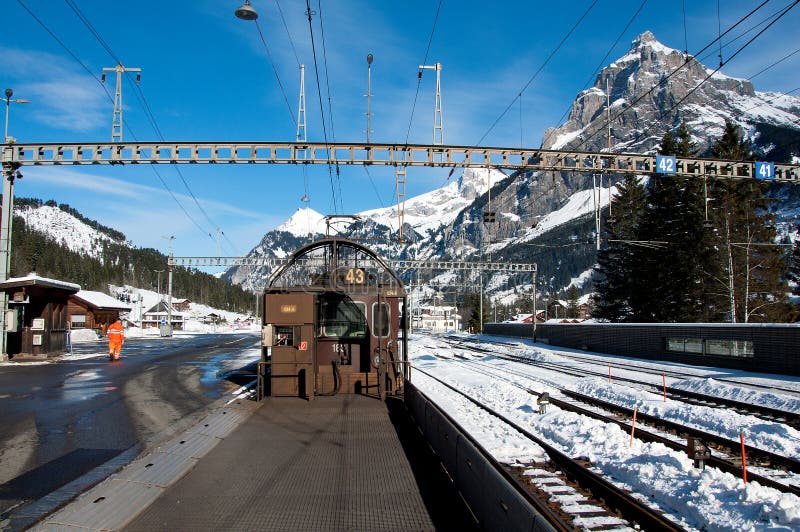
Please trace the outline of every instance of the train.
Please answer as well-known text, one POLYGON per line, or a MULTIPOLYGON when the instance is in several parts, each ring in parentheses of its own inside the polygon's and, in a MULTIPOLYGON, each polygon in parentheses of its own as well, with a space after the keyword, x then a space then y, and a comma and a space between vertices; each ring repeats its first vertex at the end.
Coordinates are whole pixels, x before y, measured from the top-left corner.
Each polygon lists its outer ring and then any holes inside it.
POLYGON ((262 353, 259 365, 259 396, 302 397, 310 400, 317 396, 344 394, 372 395, 384 398, 389 394, 401 394, 408 375, 407 344, 407 293, 399 275, 376 253, 358 242, 338 237, 327 237, 298 248, 271 276, 264 290, 262 304, 262 353))

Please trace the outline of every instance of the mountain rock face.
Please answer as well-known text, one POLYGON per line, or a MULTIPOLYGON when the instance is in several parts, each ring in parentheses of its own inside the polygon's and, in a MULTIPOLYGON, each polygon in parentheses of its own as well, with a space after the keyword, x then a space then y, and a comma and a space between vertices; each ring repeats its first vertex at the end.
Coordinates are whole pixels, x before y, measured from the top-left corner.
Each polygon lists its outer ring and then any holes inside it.
MULTIPOLYGON (((496 170, 465 169, 461 178, 441 188, 406 201, 404 234, 409 242, 401 246, 396 240, 397 206, 363 212, 344 234, 365 239, 368 245, 384 256, 404 258, 478 259, 511 262, 537 262, 541 289, 553 293, 575 283, 584 293, 592 287, 582 281, 595 262, 595 204, 606 210, 620 176, 603 176, 597 184, 593 175, 562 172, 526 172, 508 176, 496 170), (484 223, 484 212, 495 212, 496 223, 484 223)), ((611 116, 610 149, 615 152, 655 153, 664 134, 685 120, 701 155, 722 132, 726 117, 739 124, 765 160, 782 162, 800 154, 800 145, 792 145, 784 140, 799 138, 800 98, 768 92, 757 92, 749 81, 731 78, 708 68, 694 58, 660 43, 648 31, 635 38, 628 53, 599 72, 593 87, 578 94, 568 119, 562 126, 546 130, 541 148, 589 151, 609 151, 607 117, 611 116)), ((297 223, 297 213, 286 224, 267 234, 249 255, 283 256, 310 239, 305 225, 312 227, 312 238, 325 234, 319 224, 297 223)), ((797 218, 797 187, 777 185, 774 191, 778 213, 787 227, 797 218)), ((512 295, 531 288, 531 280, 497 275, 482 281, 497 298, 509 299, 504 287, 515 285, 512 295)), ((225 276, 248 289, 262 288, 270 272, 266 269, 231 268, 225 276)), ((428 281, 430 285, 452 282, 456 275, 452 272, 441 273, 428 281)), ((477 279, 458 278, 460 282, 477 285, 477 279)), ((315 213, 307 215, 315 221, 321 216, 315 213)))
POLYGON ((545 149, 579 149, 585 151, 608 151, 607 115, 611 115, 611 145, 614 152, 653 153, 665 133, 685 120, 702 154, 722 132, 727 117, 742 127, 748 136, 758 141, 757 125, 786 126, 800 116, 800 98, 769 92, 756 92, 750 81, 728 77, 703 65, 695 58, 661 44, 649 30, 636 38, 627 54, 601 71, 592 87, 580 93, 574 103, 568 120, 564 125, 546 131, 542 145, 545 149))

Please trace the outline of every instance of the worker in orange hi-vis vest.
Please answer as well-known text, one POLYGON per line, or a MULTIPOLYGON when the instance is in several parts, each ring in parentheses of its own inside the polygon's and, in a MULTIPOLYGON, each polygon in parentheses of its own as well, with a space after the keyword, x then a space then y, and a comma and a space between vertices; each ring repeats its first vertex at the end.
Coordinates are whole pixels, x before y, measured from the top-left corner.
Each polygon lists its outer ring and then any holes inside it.
POLYGON ((107 334, 109 342, 109 356, 111 360, 119 360, 121 348, 124 341, 124 332, 120 320, 117 320, 107 328, 107 334))

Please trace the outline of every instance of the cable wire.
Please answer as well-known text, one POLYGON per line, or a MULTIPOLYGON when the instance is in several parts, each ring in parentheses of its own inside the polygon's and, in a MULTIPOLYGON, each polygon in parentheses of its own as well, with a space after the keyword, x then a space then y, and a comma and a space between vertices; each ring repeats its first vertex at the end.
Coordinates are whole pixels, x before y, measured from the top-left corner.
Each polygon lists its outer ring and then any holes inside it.
POLYGON ((280 5, 279 0, 275 0, 276 5, 278 9, 282 22, 286 32, 298 66, 301 64, 301 63, 290 32, 280 5))
POLYGON ((326 147, 328 163, 327 163, 330 183, 331 187, 332 199, 334 214, 338 213, 336 205, 336 191, 334 185, 331 161, 331 149, 329 144, 323 104, 318 65, 315 41, 313 32, 312 15, 316 13, 310 9, 310 1, 306 0, 307 9, 306 14, 308 19, 309 29, 311 39, 317 89, 320 110, 323 128, 324 140, 326 147))
POLYGON ((569 38, 572 35, 579 25, 597 3, 599 0, 593 0, 592 4, 589 6, 557 46, 551 53, 528 81, 500 115, 475 145, 481 145, 483 141, 494 128, 499 123, 516 101, 532 83, 569 38))
MULTIPOLYGON (((412 124, 416 106, 420 90, 422 75, 422 71, 421 68, 418 72, 418 80, 409 120, 405 142, 406 147, 409 141, 412 124)), ((432 28, 426 48, 422 65, 426 65, 427 63, 431 46, 443 1, 444 0, 439 0, 432 28)))
MULTIPOLYGON (((122 62, 80 9, 72 0, 65 0, 65 2, 89 31, 118 65, 122 65, 122 62)), ((149 121, 158 135, 163 140, 163 136, 152 111, 139 85, 133 82, 129 72, 125 72, 127 80, 136 89, 134 93, 142 104, 149 121)), ((153 166, 152 168, 154 172, 164 187, 195 226, 211 237, 210 233, 203 229, 180 202, 161 175, 153 166)), ((209 221, 213 224, 209 216, 199 203, 179 169, 176 169, 187 190, 197 206, 209 221)), ((90 73, 89 69, 79 60, 53 32, 49 30, 39 18, 34 17, 68 52, 74 58, 90 73)), ((110 93, 101 80, 92 73, 92 77, 100 83, 107 95, 112 100, 110 93)), ((17 0, 29 13, 34 14, 19 0, 17 0)), ((128 130, 133 134, 129 125, 128 130)), ((134 139, 138 140, 134 134, 134 139)))
MULTIPOLYGON (((633 106, 666 84, 668 80, 674 76, 688 65, 692 59, 692 55, 687 55, 683 63, 674 69, 667 75, 663 77, 647 91, 627 105, 629 107, 633 106)), ((771 0, 765 0, 752 10, 719 36, 714 39, 693 56, 696 57, 703 53, 714 45, 720 39, 732 31, 750 17, 766 5, 771 0)), ((623 115, 625 111, 623 110, 608 119, 593 133, 581 141, 578 136, 579 144, 572 149, 578 150, 589 142, 593 138, 600 133, 605 131, 608 125, 612 123, 623 115)))
MULTIPOLYGON (((323 59, 328 105, 328 112, 330 125, 331 137, 332 142, 336 144, 336 139, 332 109, 332 100, 330 94, 330 77, 328 71, 325 32, 324 28, 323 15, 321 7, 321 0, 318 0, 318 10, 323 52, 323 59)), ((339 196, 340 208, 343 213, 343 198, 341 190, 340 169, 338 161, 335 164, 337 185, 339 196)))
POLYGON ((298 126, 286 92, 282 83, 265 38, 257 20, 254 21, 260 38, 267 54, 268 60, 272 68, 274 74, 287 107, 290 118, 295 127, 298 126))
MULTIPOLYGON (((599 72, 605 65, 606 60, 616 47, 624 35, 647 3, 648 0, 643 0, 639 7, 630 18, 611 46, 600 61, 597 66, 584 84, 580 92, 583 92, 594 80, 599 72)), ((559 127, 563 124, 572 108, 572 105, 570 105, 559 120, 559 127)))

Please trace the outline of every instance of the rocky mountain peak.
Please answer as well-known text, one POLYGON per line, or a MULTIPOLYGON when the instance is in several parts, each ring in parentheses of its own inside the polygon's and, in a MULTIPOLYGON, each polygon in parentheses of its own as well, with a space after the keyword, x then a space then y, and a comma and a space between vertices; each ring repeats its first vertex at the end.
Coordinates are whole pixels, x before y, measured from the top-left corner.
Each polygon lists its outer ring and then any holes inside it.
POLYGON ((780 125, 791 121, 800 99, 789 97, 774 101, 766 93, 757 94, 751 82, 726 76, 703 65, 698 59, 660 43, 652 32, 645 31, 634 39, 627 53, 600 71, 593 87, 580 93, 574 102, 567 123, 545 131, 542 148, 557 149, 566 148, 597 151, 609 149, 607 135, 597 131, 606 128, 607 108, 610 102, 612 151, 648 153, 655 149, 665 133, 685 121, 695 135, 695 140, 702 151, 721 133, 726 117, 735 120, 747 131, 753 131, 758 123, 780 125))

